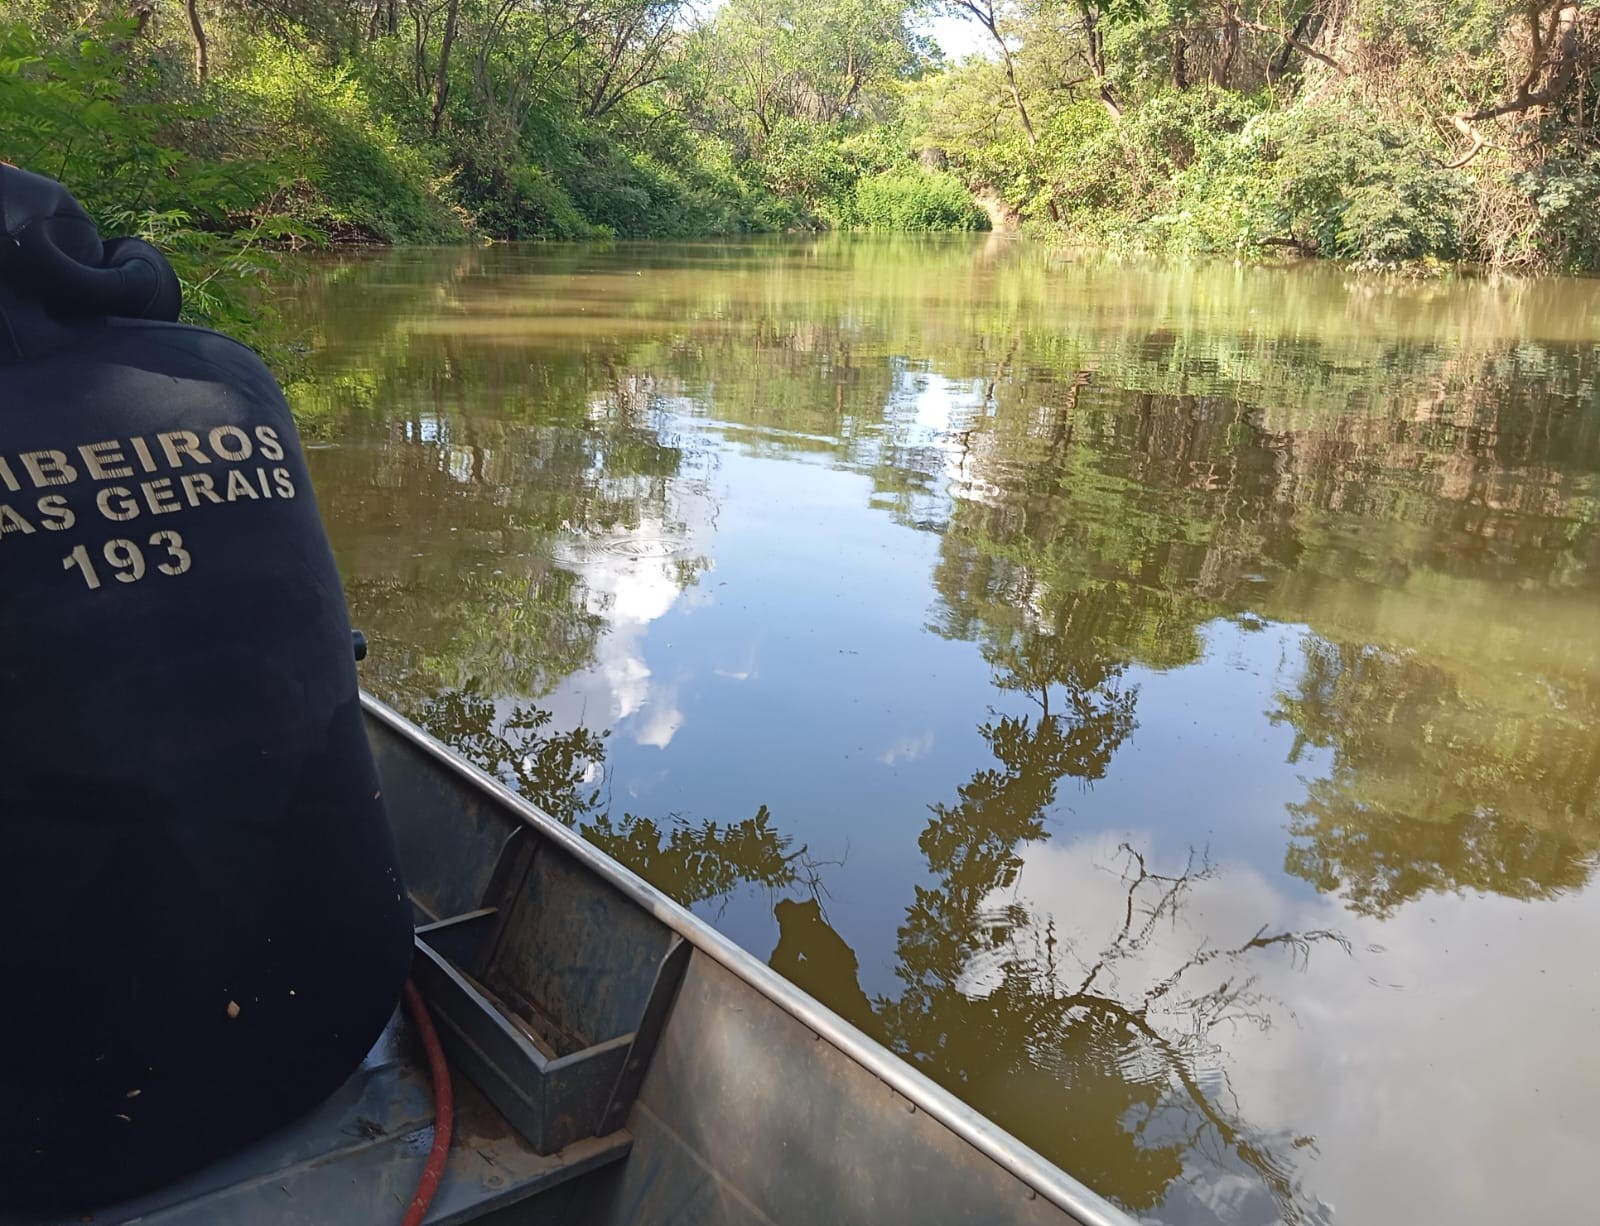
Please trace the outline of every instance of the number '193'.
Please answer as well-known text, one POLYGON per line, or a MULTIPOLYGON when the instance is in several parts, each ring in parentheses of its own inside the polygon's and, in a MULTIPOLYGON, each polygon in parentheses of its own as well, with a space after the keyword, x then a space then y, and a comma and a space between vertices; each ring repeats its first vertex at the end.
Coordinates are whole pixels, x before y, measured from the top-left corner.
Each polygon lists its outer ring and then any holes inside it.
MULTIPOLYGON (((135 542, 120 538, 107 541, 100 551, 115 580, 125 584, 140 581, 148 573, 144 550, 135 542)), ((148 546, 166 548, 163 560, 156 562, 156 570, 165 575, 176 576, 189 571, 192 563, 191 555, 185 550, 181 536, 174 531, 158 531, 148 538, 148 546)), ((78 569, 88 588, 95 591, 103 585, 94 560, 87 548, 80 544, 62 559, 63 570, 78 569)))

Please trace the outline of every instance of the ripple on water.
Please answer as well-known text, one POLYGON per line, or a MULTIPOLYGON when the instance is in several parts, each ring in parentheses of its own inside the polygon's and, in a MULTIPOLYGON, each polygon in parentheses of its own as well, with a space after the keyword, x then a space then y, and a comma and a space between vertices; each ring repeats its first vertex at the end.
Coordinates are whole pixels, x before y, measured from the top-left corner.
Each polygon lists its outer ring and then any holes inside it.
POLYGON ((576 566, 594 565, 612 559, 643 561, 657 560, 662 561, 687 559, 690 555, 686 541, 680 537, 650 534, 631 534, 626 536, 577 536, 560 538, 553 546, 552 555, 557 564, 576 566))

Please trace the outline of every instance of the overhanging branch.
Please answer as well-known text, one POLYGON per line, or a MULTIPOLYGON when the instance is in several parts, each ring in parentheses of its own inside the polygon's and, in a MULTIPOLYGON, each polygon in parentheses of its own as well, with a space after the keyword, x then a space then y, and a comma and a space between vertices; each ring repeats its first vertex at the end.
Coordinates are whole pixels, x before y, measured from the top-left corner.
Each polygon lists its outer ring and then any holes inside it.
POLYGON ((1321 63, 1343 76, 1350 76, 1350 70, 1337 60, 1300 39, 1296 34, 1282 28, 1240 18, 1238 23, 1245 28, 1258 33, 1275 35, 1283 40, 1285 44, 1309 58, 1321 63))
POLYGON ((1528 71, 1518 83, 1511 98, 1477 110, 1457 112, 1449 117, 1450 124, 1469 139, 1468 149, 1444 166, 1448 169, 1463 167, 1489 145, 1476 124, 1513 114, 1520 114, 1558 100, 1571 84, 1576 68, 1580 7, 1574 3, 1557 3, 1545 19, 1543 3, 1530 5, 1526 11, 1529 26, 1530 58, 1528 71), (1547 78, 1543 87, 1534 88, 1541 78, 1547 78))

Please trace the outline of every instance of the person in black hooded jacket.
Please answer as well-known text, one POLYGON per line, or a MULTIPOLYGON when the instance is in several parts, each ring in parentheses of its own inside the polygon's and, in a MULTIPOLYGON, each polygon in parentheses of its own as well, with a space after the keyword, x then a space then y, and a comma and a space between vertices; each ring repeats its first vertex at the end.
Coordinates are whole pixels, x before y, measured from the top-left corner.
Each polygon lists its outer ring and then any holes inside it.
POLYGON ((102 242, 93 223, 59 183, 0 164, 0 1209, 91 1206, 126 1197, 186 1173, 285 1124, 330 1094, 357 1066, 392 1014, 410 964, 411 920, 361 716, 348 613, 288 408, 273 378, 252 351, 217 333, 176 324, 180 284, 161 254, 134 239, 102 242))

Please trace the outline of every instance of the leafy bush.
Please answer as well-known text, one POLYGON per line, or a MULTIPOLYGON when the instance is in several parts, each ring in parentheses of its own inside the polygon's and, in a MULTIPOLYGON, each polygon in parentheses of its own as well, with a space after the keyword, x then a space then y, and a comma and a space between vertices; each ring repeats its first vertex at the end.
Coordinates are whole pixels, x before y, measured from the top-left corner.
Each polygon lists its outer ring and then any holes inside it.
POLYGON ((464 228, 447 193, 449 177, 437 167, 427 146, 404 139, 393 117, 376 111, 361 83, 350 69, 327 69, 278 41, 262 39, 253 45, 253 55, 220 88, 226 105, 267 147, 296 150, 292 194, 298 214, 338 236, 371 238, 387 242, 423 242, 460 237, 464 228))
POLYGON ((317 233, 275 207, 284 169, 266 156, 197 157, 179 143, 219 124, 218 108, 203 99, 156 101, 151 65, 131 62, 127 49, 128 24, 111 24, 93 35, 52 42, 19 23, 0 26, 0 146, 17 165, 62 179, 106 234, 133 234, 154 243, 169 255, 184 284, 185 316, 192 321, 219 327, 271 351, 259 326, 265 321, 249 292, 279 266, 269 247, 287 242, 316 241, 317 233))
POLYGON ((787 119, 776 123, 760 149, 759 167, 762 181, 775 195, 793 199, 807 206, 838 196, 848 184, 850 173, 838 143, 839 132, 826 126, 787 119))
POLYGON ((1465 173, 1443 169, 1415 134, 1389 128, 1371 112, 1345 98, 1280 111, 1268 108, 1270 100, 1207 87, 1155 93, 1117 125, 1103 109, 1081 101, 1050 116, 1037 150, 1042 186, 1023 208, 1037 222, 1054 206, 1052 220, 1081 241, 1120 242, 1195 252, 1259 252, 1277 244, 1361 264, 1389 266, 1418 261, 1455 259, 1467 254, 1472 187, 1465 173))
POLYGON ((1537 212, 1537 227, 1532 243, 1557 267, 1575 271, 1600 267, 1600 214, 1595 205, 1600 199, 1600 154, 1556 156, 1517 176, 1514 184, 1524 193, 1537 212))
POLYGON ((857 227, 870 230, 907 232, 987 230, 990 221, 960 180, 947 173, 906 169, 868 176, 858 181, 855 188, 851 221, 857 227))
POLYGON ((528 164, 485 166, 470 160, 463 165, 454 184, 464 207, 472 214, 476 228, 493 237, 507 239, 548 238, 562 240, 588 239, 607 236, 611 231, 588 220, 562 186, 550 173, 528 164))
POLYGON ((1097 101, 1081 99, 1042 120, 1037 157, 1039 170, 1030 189, 1012 179, 1006 193, 1008 201, 1029 217, 1044 219, 1052 203, 1059 214, 1075 219, 1079 225, 1090 225, 1107 211, 1125 208, 1131 188, 1121 137, 1107 110, 1097 101))
POLYGON ((1263 199, 1283 230, 1318 253, 1358 262, 1388 264, 1434 258, 1453 259, 1462 253, 1462 233, 1469 186, 1461 172, 1443 169, 1409 136, 1395 132, 1361 107, 1302 109, 1283 115, 1262 148, 1271 160, 1265 168, 1263 199))
POLYGON ((1249 123, 1262 111, 1262 100, 1213 87, 1197 87, 1181 91, 1167 90, 1156 94, 1124 120, 1119 134, 1136 192, 1158 192, 1189 167, 1229 156, 1249 123))
POLYGON ((1165 211, 1148 218, 1139 228, 1140 237, 1152 245, 1184 252, 1254 252, 1282 236, 1275 195, 1262 149, 1261 123, 1254 119, 1230 138, 1207 146, 1199 158, 1176 174, 1172 181, 1172 202, 1165 211))
POLYGON ((198 230, 228 233, 232 218, 270 199, 282 170, 267 159, 237 158, 224 161, 197 159, 181 146, 182 129, 213 120, 216 111, 198 100, 158 101, 152 96, 150 67, 132 65, 119 37, 127 31, 113 25, 96 36, 51 45, 22 24, 0 25, 0 146, 14 164, 66 180, 76 196, 103 225, 124 229, 144 215, 162 215, 169 226, 179 219, 198 230))

